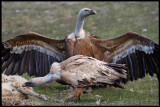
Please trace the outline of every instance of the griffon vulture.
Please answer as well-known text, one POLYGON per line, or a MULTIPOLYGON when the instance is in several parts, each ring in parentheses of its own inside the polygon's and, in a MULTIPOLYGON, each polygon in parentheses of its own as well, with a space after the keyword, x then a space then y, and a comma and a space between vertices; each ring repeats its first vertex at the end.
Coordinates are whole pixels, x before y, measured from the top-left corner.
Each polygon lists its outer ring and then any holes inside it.
POLYGON ((60 62, 72 56, 77 55, 83 55, 93 57, 99 60, 105 61, 105 62, 125 64, 128 66, 127 75, 127 79, 125 79, 121 82, 126 83, 130 80, 132 81, 144 77, 146 73, 152 76, 155 72, 159 81, 159 45, 153 41, 139 34, 133 32, 129 32, 118 37, 111 39, 99 39, 97 36, 91 35, 86 31, 83 28, 84 23, 84 19, 89 16, 96 14, 96 11, 88 8, 84 8, 80 10, 78 15, 77 24, 75 28, 75 32, 67 35, 65 39, 57 39, 49 38, 43 35, 37 33, 31 32, 17 36, 9 40, 2 42, 2 73, 4 70, 6 75, 13 75, 17 73, 19 75, 26 73, 30 76, 34 75, 39 77, 48 74, 50 69, 50 65, 54 62, 60 62))
MULTIPOLYGON (((83 92, 83 88, 87 87, 105 85, 109 85, 121 88, 124 88, 116 81, 127 78, 126 68, 125 64, 118 64, 103 62, 91 57, 80 55, 75 55, 61 62, 62 63, 55 62, 51 65, 50 74, 49 72, 46 76, 42 77, 33 78, 27 82, 24 83, 23 86, 35 87, 36 86, 46 83, 54 81, 56 81, 62 84, 71 85, 69 86, 73 87, 73 94, 70 96, 62 100, 63 99, 59 100, 60 101, 66 101, 73 97, 77 97, 79 100, 83 92)), ((58 101, 57 99, 54 99, 54 101, 58 101)))

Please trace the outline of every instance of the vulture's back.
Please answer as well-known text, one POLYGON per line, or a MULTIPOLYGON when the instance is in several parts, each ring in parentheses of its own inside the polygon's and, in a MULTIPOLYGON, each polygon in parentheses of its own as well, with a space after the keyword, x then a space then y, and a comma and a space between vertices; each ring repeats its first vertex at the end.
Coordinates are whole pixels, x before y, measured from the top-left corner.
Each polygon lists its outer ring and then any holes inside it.
POLYGON ((93 85, 97 85, 112 84, 112 85, 115 84, 115 80, 122 78, 126 78, 126 72, 124 69, 124 65, 118 64, 109 64, 105 62, 101 61, 98 60, 94 58, 81 55, 76 55, 62 62, 61 63, 62 68, 64 71, 61 75, 63 81, 72 86, 77 87, 88 87, 93 85), (119 69, 114 69, 117 68, 119 69))

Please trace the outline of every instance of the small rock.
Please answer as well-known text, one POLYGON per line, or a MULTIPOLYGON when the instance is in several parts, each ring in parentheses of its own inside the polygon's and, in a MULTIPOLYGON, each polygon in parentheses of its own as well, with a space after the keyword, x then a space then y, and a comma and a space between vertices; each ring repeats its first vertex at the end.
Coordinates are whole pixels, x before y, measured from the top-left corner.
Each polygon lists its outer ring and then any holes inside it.
POLYGON ((118 18, 117 21, 120 22, 123 20, 120 18, 118 18))
POLYGON ((48 14, 50 11, 49 10, 45 10, 44 13, 48 14))
POLYGON ((144 28, 142 31, 142 32, 146 32, 148 30, 144 28))
POLYGON ((101 101, 99 98, 96 102, 97 105, 99 105, 101 101))
POLYGON ((133 92, 133 89, 130 89, 131 92, 133 92))
POLYGON ((21 11, 19 10, 14 11, 17 13, 18 13, 21 11))
POLYGON ((151 14, 155 14, 155 11, 151 11, 151 14))
POLYGON ((154 92, 151 88, 150 94, 152 95, 153 91, 154 92))

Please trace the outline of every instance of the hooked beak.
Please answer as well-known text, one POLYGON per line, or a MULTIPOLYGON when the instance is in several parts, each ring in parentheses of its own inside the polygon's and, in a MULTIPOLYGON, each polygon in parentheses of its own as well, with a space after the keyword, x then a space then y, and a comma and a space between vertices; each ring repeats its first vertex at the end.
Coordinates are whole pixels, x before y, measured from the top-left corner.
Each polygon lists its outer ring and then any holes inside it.
POLYGON ((96 13, 96 11, 94 10, 92 10, 90 11, 91 15, 95 15, 96 13))
POLYGON ((35 84, 31 82, 26 82, 21 86, 26 87, 36 87, 36 84, 35 84))

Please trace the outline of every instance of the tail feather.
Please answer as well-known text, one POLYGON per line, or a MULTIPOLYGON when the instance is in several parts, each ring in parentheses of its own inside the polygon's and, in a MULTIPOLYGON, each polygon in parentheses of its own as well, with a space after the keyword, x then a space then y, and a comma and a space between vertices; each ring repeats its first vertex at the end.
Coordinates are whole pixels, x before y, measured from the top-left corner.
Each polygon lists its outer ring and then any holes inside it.
POLYGON ((127 69, 129 69, 127 68, 126 64, 107 63, 106 66, 110 67, 110 68, 114 69, 115 72, 117 72, 117 73, 112 73, 115 74, 120 77, 114 80, 114 83, 113 86, 118 87, 123 89, 124 87, 120 84, 121 81, 124 81, 127 78, 127 69), (118 74, 117 74, 118 73, 118 74))
POLYGON ((126 70, 127 68, 126 64, 121 64, 111 63, 107 63, 106 66, 108 66, 114 69, 120 70, 121 69, 125 69, 126 70))

